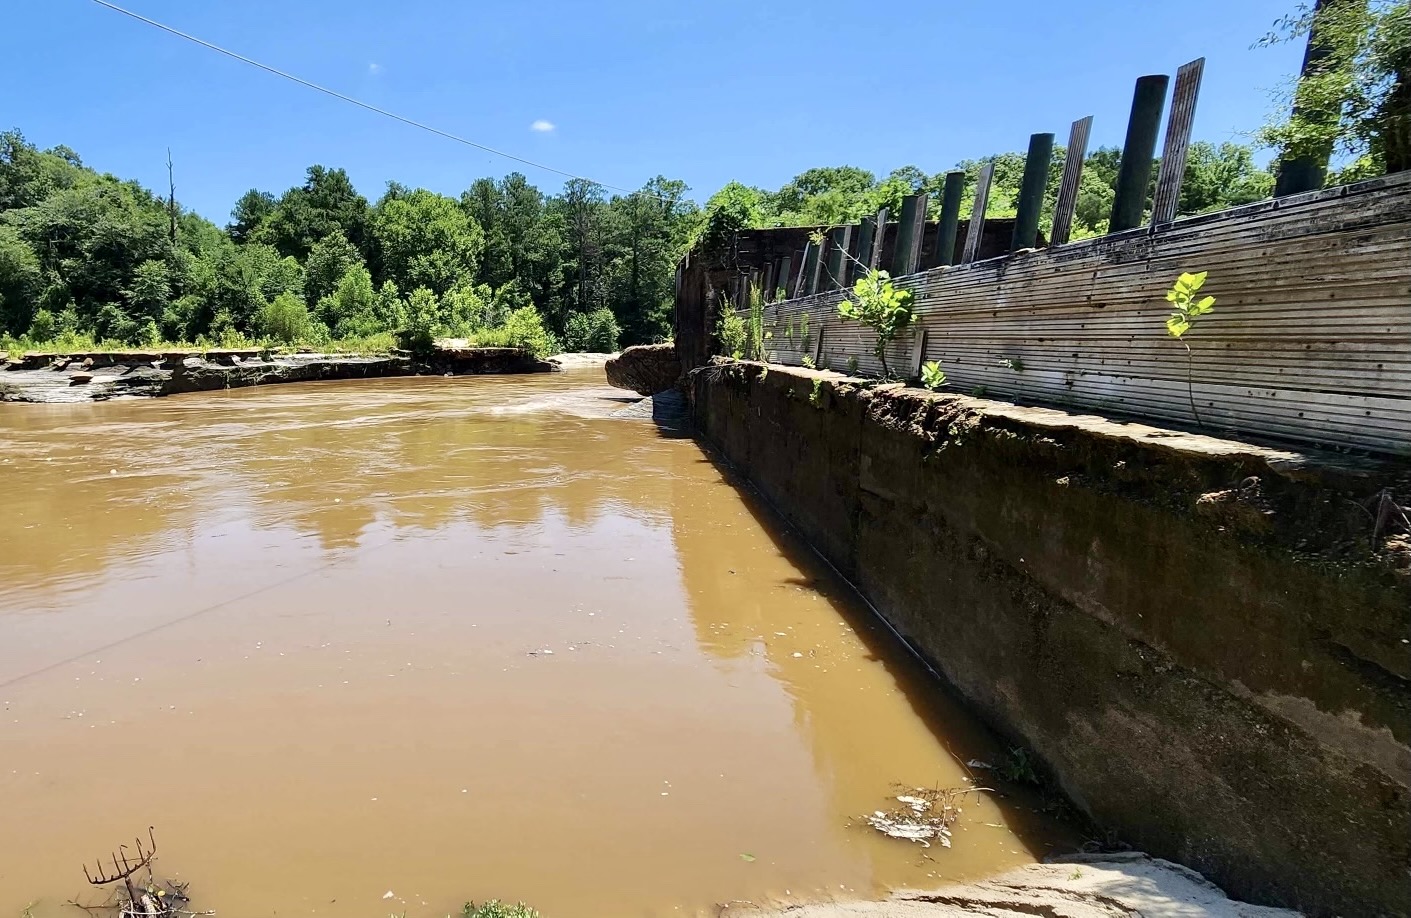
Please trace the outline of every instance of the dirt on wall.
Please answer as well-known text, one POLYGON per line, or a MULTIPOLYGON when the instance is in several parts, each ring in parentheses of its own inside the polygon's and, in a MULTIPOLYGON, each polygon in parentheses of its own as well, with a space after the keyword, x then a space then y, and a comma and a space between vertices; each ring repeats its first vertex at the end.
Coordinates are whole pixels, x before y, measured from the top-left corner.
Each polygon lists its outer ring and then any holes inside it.
POLYGON ((693 413, 703 436, 872 601, 883 616, 999 731, 1034 751, 1071 800, 1123 841, 1195 868, 1240 898, 1322 914, 1411 914, 1411 647, 1411 538, 1376 513, 1382 501, 1411 497, 1411 466, 1289 452, 1096 418, 896 387, 869 387, 834 373, 718 361, 691 374, 693 413))

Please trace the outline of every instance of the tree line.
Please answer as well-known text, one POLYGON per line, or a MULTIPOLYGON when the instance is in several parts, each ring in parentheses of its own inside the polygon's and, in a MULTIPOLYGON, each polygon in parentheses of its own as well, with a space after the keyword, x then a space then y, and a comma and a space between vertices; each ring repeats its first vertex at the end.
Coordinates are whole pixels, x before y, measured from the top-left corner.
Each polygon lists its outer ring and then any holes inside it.
MULTIPOLYGON (((881 179, 866 170, 850 166, 808 169, 775 192, 731 182, 706 202, 704 233, 709 241, 718 243, 738 229, 778 226, 837 225, 853 223, 884 208, 896 216, 904 196, 925 191, 938 201, 948 171, 964 170, 967 179, 961 209, 962 220, 970 217, 982 161, 966 160, 947 170, 929 174, 914 165, 902 166, 881 179)), ((1273 172, 1256 164, 1251 147, 1239 144, 1195 142, 1190 147, 1179 203, 1179 213, 1186 215, 1220 210, 1268 198, 1275 182, 1273 172)), ((1117 147, 1102 147, 1085 157, 1071 237, 1075 240, 1107 233, 1121 154, 1117 147)), ((1022 152, 1009 152, 993 157, 994 172, 986 210, 986 218, 1015 217, 1025 162, 1022 152)), ((1058 146, 1049 165, 1041 229, 1049 231, 1066 157, 1065 148, 1058 146)), ((1154 191, 1157 170, 1154 166, 1148 194, 1148 206, 1154 191)))
POLYGON ((675 264, 690 243, 700 215, 683 182, 657 177, 634 193, 610 197, 594 183, 571 179, 558 195, 547 195, 516 173, 499 180, 479 179, 457 198, 392 182, 375 203, 360 195, 342 169, 312 165, 302 183, 278 195, 253 189, 238 200, 224 229, 183 207, 173 198, 87 167, 69 147, 39 150, 14 129, 0 135, 0 335, 35 343, 81 339, 139 345, 185 341, 234 345, 263 340, 308 343, 369 341, 388 345, 393 332, 423 343, 432 336, 466 337, 482 342, 608 350, 669 335, 675 264))

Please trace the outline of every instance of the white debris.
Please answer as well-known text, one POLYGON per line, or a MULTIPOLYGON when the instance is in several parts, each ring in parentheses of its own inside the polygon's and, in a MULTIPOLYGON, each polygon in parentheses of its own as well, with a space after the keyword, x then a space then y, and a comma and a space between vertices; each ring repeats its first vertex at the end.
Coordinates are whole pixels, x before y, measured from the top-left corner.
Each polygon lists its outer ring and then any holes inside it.
POLYGON ((977 759, 971 759, 966 763, 968 768, 988 770, 994 767, 990 764, 977 759))

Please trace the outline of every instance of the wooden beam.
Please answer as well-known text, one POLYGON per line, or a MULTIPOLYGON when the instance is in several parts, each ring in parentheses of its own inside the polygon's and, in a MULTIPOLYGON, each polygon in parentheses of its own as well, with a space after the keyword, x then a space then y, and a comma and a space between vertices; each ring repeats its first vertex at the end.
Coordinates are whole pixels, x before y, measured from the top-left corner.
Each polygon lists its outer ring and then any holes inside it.
POLYGON ((775 280, 776 286, 776 292, 781 287, 784 291, 784 299, 789 298, 792 289, 790 285, 793 263, 793 259, 792 255, 785 255, 780 262, 780 268, 775 280))
POLYGON ((1194 117, 1203 70, 1204 58, 1200 58, 1181 66, 1177 72, 1153 205, 1152 225, 1173 221, 1176 217, 1192 131, 1194 117))
POLYGON ((874 246, 876 241, 875 236, 875 229, 877 224, 876 217, 863 217, 857 228, 856 241, 856 258, 864 265, 870 265, 874 246))
POLYGON ((973 208, 968 228, 962 260, 962 264, 972 263, 978 255, 982 240, 986 207, 994 170, 994 160, 989 160, 982 166, 978 176, 973 208))
POLYGON ((1064 170, 1056 202, 1052 231, 1050 235, 1050 245, 1063 245, 1071 239, 1071 231, 1093 118, 1091 115, 1075 121, 1071 126, 1068 144, 1066 149, 1064 170))
POLYGON ((888 208, 883 207, 879 210, 875 219, 875 231, 869 259, 865 261, 870 271, 878 268, 885 241, 887 224, 889 217, 888 208))
POLYGON ((817 262, 817 246, 810 240, 805 247, 794 289, 793 298, 801 297, 810 292, 807 288, 809 278, 812 273, 812 264, 817 262))
POLYGON ((807 271, 808 275, 806 293, 810 295, 817 293, 822 289, 821 285, 825 254, 820 245, 810 243, 810 249, 812 253, 811 261, 806 262, 807 271))
POLYGON ((853 226, 838 226, 830 230, 828 238, 829 252, 827 262, 828 276, 825 280, 825 288, 830 290, 839 289, 847 285, 847 278, 850 265, 847 255, 852 244, 853 226))
POLYGON ((957 170, 947 173, 943 188, 940 218, 938 226, 937 247, 934 259, 934 266, 948 266, 955 263, 955 249, 958 232, 958 223, 966 176, 965 172, 957 170))
POLYGON ((920 253, 924 229, 928 197, 927 193, 917 193, 903 198, 897 241, 892 262, 892 275, 899 277, 915 273, 919 269, 920 253))
POLYGON ((925 328, 917 327, 914 331, 913 347, 910 358, 911 375, 919 378, 924 358, 928 333, 925 328))

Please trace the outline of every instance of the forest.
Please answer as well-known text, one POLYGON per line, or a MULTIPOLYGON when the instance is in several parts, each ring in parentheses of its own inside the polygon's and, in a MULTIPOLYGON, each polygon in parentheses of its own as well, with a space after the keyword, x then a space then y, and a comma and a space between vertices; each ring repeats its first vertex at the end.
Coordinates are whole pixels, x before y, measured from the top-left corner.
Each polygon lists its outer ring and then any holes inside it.
MULTIPOLYGON (((224 228, 182 207, 175 198, 91 169, 68 147, 40 150, 14 129, 0 135, 0 341, 12 350, 30 347, 152 346, 181 342, 235 346, 264 342, 364 349, 424 345, 440 335, 529 348, 608 351, 669 336, 675 265, 702 232, 743 226, 818 225, 853 221, 918 190, 936 191, 945 176, 907 165, 883 177, 853 166, 809 169, 774 192, 731 182, 698 208, 684 183, 658 176, 633 194, 610 196, 593 183, 572 179, 556 194, 546 194, 518 174, 477 180, 457 198, 392 182, 375 203, 360 195, 343 170, 315 164, 300 183, 277 195, 253 189, 238 199, 224 228)), ((1200 143, 1193 147, 1181 207, 1186 214, 1222 208, 1268 197, 1273 178, 1242 145, 1200 143)), ((1087 157, 1074 237, 1104 232, 1119 152, 1104 148, 1087 157)), ((1023 167, 1022 153, 998 156, 989 215, 1011 215, 1023 167)), ((1062 151, 1054 160, 1050 196, 1062 171, 1062 151)), ((957 165, 974 174, 979 162, 957 165)))

